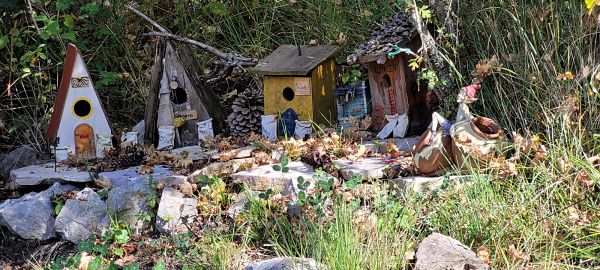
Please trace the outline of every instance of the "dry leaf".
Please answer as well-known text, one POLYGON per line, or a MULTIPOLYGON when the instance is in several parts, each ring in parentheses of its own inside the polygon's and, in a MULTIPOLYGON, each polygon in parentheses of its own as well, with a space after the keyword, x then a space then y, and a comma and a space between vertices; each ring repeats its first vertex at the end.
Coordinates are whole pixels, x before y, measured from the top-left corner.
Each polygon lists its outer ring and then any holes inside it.
POLYGON ((89 253, 83 252, 80 259, 79 265, 77 269, 80 270, 87 270, 90 262, 96 257, 88 254, 89 253))
POLYGON ((149 174, 153 172, 153 168, 152 166, 144 165, 140 165, 138 168, 138 173, 143 175, 144 174, 149 174))
POLYGON ((103 179, 94 179, 94 183, 98 186, 105 190, 109 189, 112 185, 111 181, 106 177, 101 178, 103 179))
POLYGON ((183 182, 179 185, 179 189, 181 192, 183 194, 189 197, 192 197, 193 195, 193 188, 192 184, 186 181, 184 182, 183 182))
POLYGON ((546 146, 540 145, 536 151, 533 161, 538 161, 545 160, 548 156, 548 152, 545 147, 546 146))
POLYGON ((582 76, 584 77, 588 77, 591 71, 591 70, 590 66, 585 66, 582 71, 582 76))
POLYGON ((121 267, 123 267, 125 265, 130 264, 136 261, 136 257, 132 255, 128 255, 115 261, 115 264, 121 267))
POLYGON ((480 260, 486 264, 491 264, 489 249, 487 246, 482 246, 478 248, 477 252, 477 256, 480 260))
POLYGON ((518 250, 517 249, 514 244, 511 244, 508 249, 508 252, 511 258, 516 261, 520 260, 527 261, 529 260, 529 255, 528 255, 525 253, 518 250))
POLYGON ((366 147, 364 145, 360 145, 355 154, 349 155, 348 158, 349 159, 353 161, 355 161, 362 157, 366 152, 366 147))
POLYGON ((319 41, 316 39, 311 39, 309 44, 312 46, 315 46, 319 44, 319 41))
POLYGON ((365 17, 370 17, 374 14, 370 11, 365 9, 366 10, 363 10, 360 14, 360 16, 365 17))
POLYGON ((339 33, 338 37, 337 42, 339 45, 343 45, 347 42, 346 35, 343 33, 339 33))
POLYGON ((335 5, 339 5, 338 6, 342 4, 342 0, 332 0, 332 1, 335 5))
POLYGON ((559 73, 556 78, 559 80, 573 80, 574 78, 574 74, 572 72, 568 71, 564 73, 559 73))

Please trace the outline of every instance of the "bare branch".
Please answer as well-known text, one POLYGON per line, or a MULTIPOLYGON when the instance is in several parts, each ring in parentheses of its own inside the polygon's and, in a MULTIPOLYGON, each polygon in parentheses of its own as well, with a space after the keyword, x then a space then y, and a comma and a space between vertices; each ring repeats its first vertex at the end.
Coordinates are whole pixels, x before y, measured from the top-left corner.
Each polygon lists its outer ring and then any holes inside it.
POLYGON ((222 52, 215 48, 209 45, 202 43, 198 41, 183 37, 164 32, 151 32, 146 35, 157 36, 167 38, 185 43, 191 44, 216 56, 227 61, 231 65, 251 66, 255 66, 258 62, 258 60, 254 58, 241 57, 230 53, 226 53, 222 52))
POLYGON ((164 32, 169 33, 170 31, 164 27, 159 24, 155 21, 151 19, 147 16, 135 8, 130 4, 125 6, 127 8, 135 13, 139 16, 141 17, 152 25, 156 28, 162 32, 164 32))

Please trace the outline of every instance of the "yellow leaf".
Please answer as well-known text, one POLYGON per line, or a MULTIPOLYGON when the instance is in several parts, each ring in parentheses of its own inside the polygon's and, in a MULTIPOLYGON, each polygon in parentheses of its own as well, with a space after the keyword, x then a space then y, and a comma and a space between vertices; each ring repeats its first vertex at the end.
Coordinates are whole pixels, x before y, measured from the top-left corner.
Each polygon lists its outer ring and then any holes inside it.
POLYGON ((594 6, 599 5, 600 5, 600 0, 585 0, 586 6, 588 8, 589 12, 590 15, 592 11, 594 7, 594 6))

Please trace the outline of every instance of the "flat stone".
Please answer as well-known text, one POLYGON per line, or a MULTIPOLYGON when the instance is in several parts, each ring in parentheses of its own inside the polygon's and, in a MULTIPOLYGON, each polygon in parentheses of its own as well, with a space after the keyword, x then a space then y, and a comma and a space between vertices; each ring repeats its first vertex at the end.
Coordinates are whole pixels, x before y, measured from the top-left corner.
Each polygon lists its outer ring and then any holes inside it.
POLYGON ((396 188, 405 194, 408 192, 412 192, 416 193, 427 194, 433 191, 442 187, 445 181, 449 181, 454 187, 459 188, 462 186, 462 182, 470 179, 472 177, 468 175, 454 175, 450 176, 439 176, 435 177, 417 176, 404 177, 397 179, 393 179, 392 182, 395 188, 396 188))
POLYGON ((286 257, 278 257, 280 258, 275 258, 252 263, 243 268, 246 270, 325 270, 329 269, 328 267, 315 261, 314 259, 308 258, 286 257))
POLYGON ((48 163, 40 165, 33 165, 10 171, 10 178, 16 187, 21 187, 58 182, 80 182, 78 183, 89 182, 93 180, 93 173, 80 171, 76 168, 73 168, 62 165, 58 165, 55 172, 54 163, 48 163))
POLYGON ((478 259, 475 253, 462 243, 455 239, 438 233, 433 233, 424 239, 417 247, 417 251, 415 257, 416 261, 414 269, 417 270, 468 269, 487 270, 491 269, 489 266, 478 259))
POLYGON ((235 173, 245 168, 252 167, 255 162, 255 158, 245 158, 243 159, 236 159, 224 162, 216 162, 208 165, 200 170, 193 172, 190 176, 193 180, 196 176, 201 175, 211 176, 214 175, 226 175, 235 173))
POLYGON ((248 158, 252 156, 252 152, 257 148, 253 146, 248 146, 242 148, 230 150, 222 153, 216 153, 210 157, 214 160, 218 160, 222 157, 230 159, 235 159, 248 158))
POLYGON ((56 218, 55 227, 57 233, 64 239, 76 244, 89 239, 94 234, 99 234, 105 229, 109 227, 109 217, 106 205, 98 195, 92 189, 86 188, 77 194, 75 199, 68 199, 64 206, 56 218))
POLYGON ((114 187, 109 191, 108 198, 106 202, 109 213, 116 215, 121 220, 127 223, 137 236, 144 230, 150 224, 139 215, 146 213, 150 213, 151 209, 146 200, 151 196, 153 191, 148 182, 146 181, 139 180, 137 181, 129 181, 129 183, 125 185, 118 185, 114 187))
POLYGON ((194 145, 192 146, 188 146, 175 149, 171 150, 171 153, 184 157, 193 161, 204 159, 208 159, 212 157, 213 155, 218 153, 218 151, 216 150, 207 150, 198 145, 194 145))
POLYGON ((298 177, 302 177, 307 181, 313 178, 315 171, 313 167, 301 162, 290 162, 287 166, 290 170, 286 173, 274 170, 274 165, 266 165, 250 170, 239 172, 232 175, 233 182, 235 183, 247 185, 250 190, 259 191, 264 191, 270 189, 281 191, 285 195, 293 193, 297 184, 298 177))
POLYGON ((33 192, 29 193, 17 199, 9 199, 0 204, 0 225, 7 227, 13 233, 24 239, 37 240, 47 240, 55 236, 54 227, 55 221, 53 215, 54 209, 50 200, 63 189, 60 184, 56 183, 48 190, 39 193, 33 192))
MULTIPOLYGON (((411 151, 413 146, 419 141, 419 137, 410 137, 408 138, 392 138, 395 144, 400 151, 409 152, 411 151)), ((365 145, 366 149, 376 153, 387 153, 387 140, 375 140, 371 141, 366 141, 361 144, 365 145)))
POLYGON ((356 176, 361 176, 366 179, 382 179, 385 175, 384 170, 391 165, 384 159, 382 158, 363 158, 355 161, 347 160, 337 160, 333 163, 340 167, 339 171, 342 177, 346 179, 350 179, 356 176))
POLYGON ((187 176, 179 175, 168 175, 170 176, 165 176, 154 179, 157 185, 162 185, 165 187, 172 187, 176 188, 180 186, 182 183, 187 182, 189 178, 187 176))
POLYGON ((126 169, 109 172, 103 172, 98 174, 98 177, 101 179, 107 178, 113 186, 120 186, 129 184, 132 181, 144 181, 148 182, 151 176, 154 180, 166 177, 171 176, 173 172, 172 169, 161 165, 153 166, 153 172, 149 174, 138 174, 138 167, 131 167, 126 169))
POLYGON ((156 227, 159 232, 174 234, 187 231, 187 227, 185 226, 184 219, 188 219, 188 224, 192 223, 194 219, 198 214, 197 208, 198 201, 193 198, 184 198, 184 195, 175 189, 170 187, 168 187, 163 190, 157 213, 156 222, 156 227))

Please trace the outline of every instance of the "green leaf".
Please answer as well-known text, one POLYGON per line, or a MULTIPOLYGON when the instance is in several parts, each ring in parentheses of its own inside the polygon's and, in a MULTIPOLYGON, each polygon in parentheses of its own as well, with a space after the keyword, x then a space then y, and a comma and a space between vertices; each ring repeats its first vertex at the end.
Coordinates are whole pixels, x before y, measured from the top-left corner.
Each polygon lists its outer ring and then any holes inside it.
POLYGON ((56 5, 57 10, 60 11, 64 11, 70 8, 72 4, 72 0, 57 0, 56 5))
POLYGON ((74 23, 73 16, 69 15, 64 15, 63 18, 64 19, 63 23, 66 27, 71 28, 75 27, 74 26, 74 23))
POLYGON ((430 11, 428 6, 423 6, 419 11, 420 17, 425 20, 427 20, 431 19, 432 16, 431 11, 430 11))
POLYGON ((281 162, 280 162, 282 167, 286 167, 289 163, 289 158, 287 156, 283 156, 285 157, 282 157, 281 162))
POLYGON ((115 231, 114 236, 115 240, 120 244, 124 244, 128 242, 130 237, 128 231, 124 229, 120 229, 115 231))
POLYGON ((93 16, 97 14, 95 13, 98 13, 99 9, 100 9, 98 4, 96 3, 90 3, 83 5, 81 8, 83 11, 89 15, 93 16))
POLYGON ((166 268, 166 264, 165 262, 161 260, 162 261, 160 261, 153 266, 152 270, 165 270, 166 268))
POLYGON ((45 32, 47 32, 49 36, 55 35, 60 33, 60 26, 58 22, 56 21, 51 21, 46 25, 45 30, 45 32))
POLYGON ((139 266, 140 267, 138 262, 134 263, 128 265, 125 265, 123 268, 123 270, 139 270, 139 266))
POLYGON ((62 200, 58 200, 56 204, 54 210, 55 210, 55 214, 58 215, 64 206, 64 202, 62 200))
POLYGON ((94 270, 101 269, 102 264, 102 260, 100 256, 96 256, 88 265, 88 270, 94 270))
POLYGON ((274 165, 273 168, 273 170, 277 171, 281 171, 282 169, 280 165, 274 165))
POLYGON ((284 167, 280 170, 284 173, 288 173, 289 172, 289 168, 288 167, 284 167))
POLYGON ((112 250, 114 255, 120 257, 122 257, 124 254, 124 250, 121 248, 115 248, 117 247, 113 248, 113 250, 112 250))
POLYGON ((220 2, 211 2, 213 3, 209 3, 203 7, 204 11, 213 15, 220 16, 226 16, 228 15, 228 11, 226 6, 224 3, 220 2))
POLYGON ((0 50, 5 48, 7 46, 8 42, 8 37, 6 36, 1 36, 0 39, 0 50))

